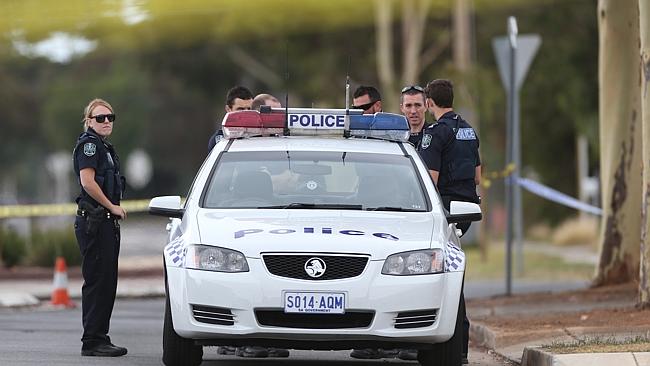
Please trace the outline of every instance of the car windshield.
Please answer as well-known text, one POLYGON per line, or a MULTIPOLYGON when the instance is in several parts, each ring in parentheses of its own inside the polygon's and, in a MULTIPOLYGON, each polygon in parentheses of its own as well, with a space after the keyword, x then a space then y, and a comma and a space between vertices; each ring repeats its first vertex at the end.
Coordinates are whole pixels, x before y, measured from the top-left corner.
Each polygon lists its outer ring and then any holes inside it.
POLYGON ((427 201, 413 164, 410 158, 403 155, 335 152, 271 151, 257 152, 224 152, 219 159, 203 194, 202 208, 257 208, 280 209, 334 209, 396 211, 428 211, 427 201))

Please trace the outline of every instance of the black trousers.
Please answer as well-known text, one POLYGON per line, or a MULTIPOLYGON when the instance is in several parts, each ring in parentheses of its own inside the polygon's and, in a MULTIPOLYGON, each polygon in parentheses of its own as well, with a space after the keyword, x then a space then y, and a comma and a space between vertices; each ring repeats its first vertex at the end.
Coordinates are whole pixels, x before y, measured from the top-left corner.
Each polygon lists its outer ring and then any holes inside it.
MULTIPOLYGON (((461 301, 464 320, 463 321, 463 333, 462 337, 463 341, 463 354, 468 354, 469 333, 470 323, 466 313, 464 294, 464 283, 461 292, 461 301)), ((450 203, 452 200, 467 201, 467 199, 463 199, 458 197, 448 196, 442 196, 443 206, 449 211, 450 207, 450 203)), ((468 222, 464 223, 459 223, 455 226, 462 231, 461 237, 466 233, 470 226, 472 222, 468 222)), ((466 264, 467 267, 467 261, 466 264)))
POLYGON ((95 235, 86 233, 87 219, 77 215, 75 222, 75 232, 82 258, 82 273, 84 281, 82 288, 82 322, 84 331, 81 340, 83 344, 82 349, 92 348, 98 345, 111 343, 108 335, 111 316, 116 295, 118 272, 118 258, 120 246, 120 232, 119 223, 115 220, 102 220, 95 235))
POLYGON ((470 324, 466 312, 465 300, 464 295, 464 284, 461 292, 461 296, 460 301, 462 305, 461 308, 463 318, 463 323, 462 344, 462 352, 464 355, 468 355, 469 332, 470 324))

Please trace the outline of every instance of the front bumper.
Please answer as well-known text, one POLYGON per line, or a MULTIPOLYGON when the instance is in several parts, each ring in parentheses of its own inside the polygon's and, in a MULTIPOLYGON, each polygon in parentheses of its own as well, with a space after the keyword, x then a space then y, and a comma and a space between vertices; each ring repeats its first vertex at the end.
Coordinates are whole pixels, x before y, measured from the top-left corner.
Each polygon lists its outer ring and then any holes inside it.
MULTIPOLYGON (((454 272, 429 275, 407 276, 389 276, 380 274, 383 261, 370 261, 362 274, 355 278, 325 281, 298 280, 275 276, 268 273, 261 259, 247 259, 251 271, 244 273, 223 273, 167 267, 168 284, 174 329, 180 336, 196 340, 202 344, 259 345, 312 349, 344 349, 366 347, 410 346, 419 348, 446 341, 453 335, 464 272, 454 272), (346 294, 346 314, 359 313, 372 314, 369 324, 359 327, 346 327, 334 329, 320 329, 309 326, 275 326, 259 324, 269 322, 259 320, 260 312, 271 312, 283 317, 283 291, 303 291, 342 292, 346 294), (217 307, 231 311, 233 321, 230 325, 210 324, 197 320, 193 314, 194 306, 217 307), (396 318, 423 311, 435 312, 435 320, 430 325, 407 328, 396 327, 396 318)), ((313 314, 314 324, 322 322, 321 314, 313 314)))

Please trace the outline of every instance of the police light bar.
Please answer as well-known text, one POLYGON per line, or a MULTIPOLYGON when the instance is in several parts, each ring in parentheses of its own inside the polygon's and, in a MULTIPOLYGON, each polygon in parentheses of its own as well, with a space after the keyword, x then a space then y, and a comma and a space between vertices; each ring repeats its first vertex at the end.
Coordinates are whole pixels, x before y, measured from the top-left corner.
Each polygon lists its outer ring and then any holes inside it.
POLYGON ((408 122, 405 116, 391 113, 378 112, 372 115, 350 116, 350 133, 352 136, 381 139, 395 141, 408 141, 410 134, 410 130, 408 122))
POLYGON ((285 117, 284 113, 266 113, 262 114, 258 111, 254 110, 245 110, 241 111, 230 112, 225 115, 222 123, 223 133, 225 138, 229 139, 258 136, 268 136, 283 133, 285 121, 285 117))
POLYGON ((286 122, 290 135, 315 136, 344 136, 346 118, 349 119, 350 136, 384 139, 395 141, 408 141, 409 135, 409 126, 405 117, 401 115, 380 112, 373 115, 363 115, 363 111, 358 109, 347 110, 343 109, 284 108, 275 108, 271 109, 265 109, 261 112, 255 111, 246 111, 230 112, 224 117, 223 130, 225 138, 236 138, 258 136, 281 135, 286 122))

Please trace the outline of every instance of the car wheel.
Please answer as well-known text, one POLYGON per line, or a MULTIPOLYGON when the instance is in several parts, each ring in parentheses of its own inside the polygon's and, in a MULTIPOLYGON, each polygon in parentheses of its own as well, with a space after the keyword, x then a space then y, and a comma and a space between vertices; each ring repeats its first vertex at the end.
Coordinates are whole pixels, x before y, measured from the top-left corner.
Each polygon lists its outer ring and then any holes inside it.
POLYGON ((433 349, 418 351, 418 360, 421 366, 461 366, 462 362, 462 344, 463 322, 465 315, 465 306, 464 301, 459 301, 459 305, 457 315, 454 334, 448 341, 434 345, 433 349))
POLYGON ((173 327, 167 280, 165 273, 165 280, 166 298, 163 331, 163 363, 167 366, 183 366, 181 365, 195 366, 200 365, 202 361, 203 351, 202 346, 195 345, 193 340, 184 338, 178 335, 175 331, 173 327))

